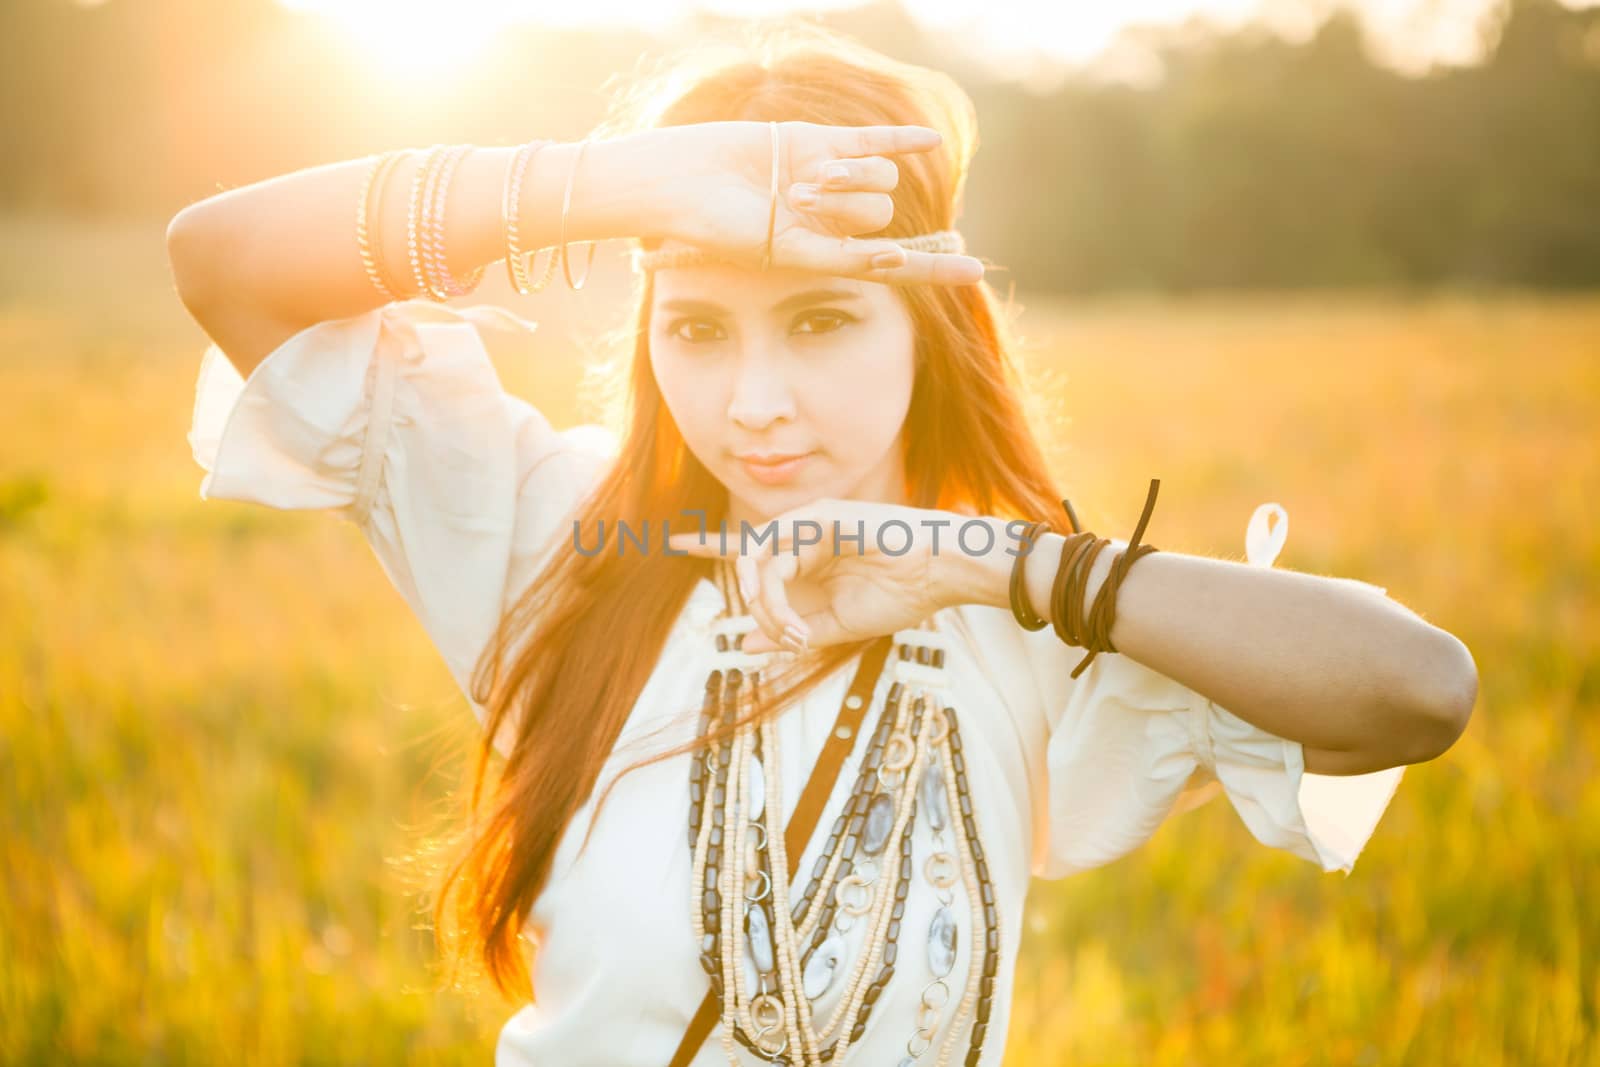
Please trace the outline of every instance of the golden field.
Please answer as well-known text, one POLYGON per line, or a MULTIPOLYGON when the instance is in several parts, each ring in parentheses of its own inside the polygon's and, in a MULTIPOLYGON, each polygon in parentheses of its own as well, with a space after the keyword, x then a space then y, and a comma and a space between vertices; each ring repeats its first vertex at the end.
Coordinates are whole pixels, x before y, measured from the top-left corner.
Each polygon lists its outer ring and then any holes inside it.
MULTIPOLYGON (((1026 361, 1056 417, 1058 473, 1089 529, 1128 537, 1152 476, 1163 482, 1146 540, 1164 549, 1242 558, 1245 523, 1256 504, 1276 500, 1291 516, 1281 567, 1369 580, 1468 643, 1480 665, 1480 700, 1469 730, 1443 759, 1411 768, 1369 847, 1346 878, 1256 843, 1224 799, 1173 819, 1144 850, 1099 871, 1034 887, 1006 1063, 1021 1066, 1104 1064, 1600 1064, 1600 531, 1600 297, 1452 296, 1063 301, 1021 298, 1026 361)), ((440 988, 411 854, 457 813, 473 735, 465 700, 355 529, 323 516, 198 500, 199 472, 184 442, 203 337, 169 286, 159 224, 117 226, 11 219, 0 226, 0 686, 0 1063, 486 1063, 511 1004, 440 988)), ((543 324, 540 363, 502 368, 503 378, 562 424, 573 421, 583 339, 617 324, 623 294, 613 288, 555 289, 512 305, 543 324)))

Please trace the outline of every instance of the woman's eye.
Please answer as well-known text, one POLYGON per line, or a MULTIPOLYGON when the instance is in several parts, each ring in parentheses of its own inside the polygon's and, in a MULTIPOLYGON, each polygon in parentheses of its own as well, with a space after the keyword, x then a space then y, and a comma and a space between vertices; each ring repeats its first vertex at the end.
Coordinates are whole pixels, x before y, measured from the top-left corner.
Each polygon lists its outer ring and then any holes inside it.
POLYGON ((716 324, 709 319, 679 319, 668 327, 669 336, 692 344, 701 343, 718 339, 714 334, 717 329, 716 324), (680 330, 681 326, 698 327, 709 327, 712 335, 703 330, 697 335, 685 336, 680 330))
POLYGON ((799 321, 803 323, 810 322, 834 323, 833 325, 818 329, 801 330, 802 333, 831 333, 854 321, 854 317, 841 312, 833 311, 823 311, 805 314, 799 321))

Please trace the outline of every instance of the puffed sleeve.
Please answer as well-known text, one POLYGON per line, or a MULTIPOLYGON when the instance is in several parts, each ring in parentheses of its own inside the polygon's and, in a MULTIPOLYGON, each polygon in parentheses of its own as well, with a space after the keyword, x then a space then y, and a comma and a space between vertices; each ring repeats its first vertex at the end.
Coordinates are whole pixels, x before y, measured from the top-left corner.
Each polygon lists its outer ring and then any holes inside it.
POLYGON ((214 343, 201 358, 189 443, 204 474, 199 495, 287 509, 327 511, 356 525, 444 658, 462 692, 505 607, 515 600, 539 553, 551 545, 563 519, 597 481, 614 455, 614 440, 599 426, 585 425, 558 432, 538 408, 503 390, 485 342, 490 337, 514 344, 537 326, 502 309, 482 305, 461 310, 412 299, 309 326, 282 342, 244 380, 214 343))
MULTIPOLYGON (((1044 879, 1057 878, 1113 861, 1147 841, 1168 816, 1224 793, 1250 832, 1261 844, 1290 851, 1326 871, 1350 871, 1392 798, 1404 770, 1403 765, 1361 775, 1321 775, 1306 771, 1302 743, 1274 734, 1239 717, 1199 693, 1123 654, 1100 653, 1076 680, 1069 676, 1086 652, 1062 644, 1050 628, 1027 633, 1021 627, 1044 702, 1045 728, 1043 811, 1037 813, 1031 873, 1044 879)), ((1264 509, 1283 509, 1265 504, 1252 521, 1247 543, 1251 564, 1270 565, 1286 533, 1286 514, 1274 539, 1265 537, 1264 509)), ((1387 596, 1382 588, 1346 578, 1373 595, 1387 596)), ((1127 543, 1114 540, 1110 551, 1125 551, 1127 543)))

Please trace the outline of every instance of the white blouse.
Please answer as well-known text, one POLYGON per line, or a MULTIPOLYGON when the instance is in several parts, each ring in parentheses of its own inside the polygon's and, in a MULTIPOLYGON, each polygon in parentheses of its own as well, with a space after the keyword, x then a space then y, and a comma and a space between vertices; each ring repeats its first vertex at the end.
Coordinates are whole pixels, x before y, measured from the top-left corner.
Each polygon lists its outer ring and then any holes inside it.
MULTIPOLYGON (((608 468, 615 444, 597 425, 557 431, 537 407, 501 388, 482 330, 533 331, 537 325, 493 306, 459 309, 414 299, 308 327, 288 339, 243 380, 214 344, 202 356, 189 442, 205 474, 199 495, 283 508, 327 510, 356 524, 466 693, 472 669, 497 622, 570 527, 567 513, 608 468)), ((973 802, 1000 913, 1001 964, 981 1065, 1000 1065, 1012 997, 1012 979, 1029 876, 1053 879, 1111 862, 1148 840, 1167 816, 1223 792, 1255 838, 1332 871, 1350 871, 1398 785, 1404 766, 1352 777, 1306 773, 1301 744, 1265 731, 1124 654, 1103 653, 1075 680, 1069 676, 1085 652, 1062 644, 1049 627, 1027 632, 1002 608, 965 605, 942 610, 934 620, 945 654, 946 693, 961 722, 973 802)), ((593 816, 593 794, 566 830, 547 885, 527 921, 541 944, 533 962, 536 998, 506 1022, 497 1045, 497 1065, 663 1067, 708 988, 691 928, 687 753, 629 773, 611 793, 585 853, 576 850, 593 816)), ((722 602, 712 581, 695 587, 601 777, 601 786, 629 762, 692 737, 715 645, 709 627, 722 602)), ((921 945, 936 903, 924 881, 913 879, 901 930, 902 962, 874 1009, 850 1062, 897 1063, 905 1056, 927 967, 921 945)), ((784 823, 824 742, 854 669, 851 662, 779 719, 784 823)), ((798 867, 800 890, 847 794, 865 745, 856 745, 798 867)), ((1251 563, 1270 566, 1287 531, 1283 517, 1268 537, 1264 511, 1259 509, 1246 540, 1251 563)), ((951 985, 959 992, 971 957, 964 888, 954 910, 963 925, 951 985)), ((693 1062, 698 1067, 727 1062, 717 1024, 693 1062)), ((825 1020, 845 983, 836 981, 813 1010, 825 1020)), ((921 1062, 935 1063, 942 1033, 921 1062)), ((950 1062, 964 1063, 964 1034, 950 1062)), ((764 1063, 738 1045, 744 1063, 764 1063)))

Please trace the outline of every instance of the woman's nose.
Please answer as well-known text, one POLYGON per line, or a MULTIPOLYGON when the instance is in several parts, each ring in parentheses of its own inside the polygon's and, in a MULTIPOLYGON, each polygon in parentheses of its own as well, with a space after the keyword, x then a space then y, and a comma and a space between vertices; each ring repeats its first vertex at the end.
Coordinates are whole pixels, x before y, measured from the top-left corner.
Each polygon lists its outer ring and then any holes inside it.
POLYGON ((793 398, 780 360, 761 354, 741 358, 728 410, 729 419, 750 431, 760 430, 780 419, 792 419, 795 414, 793 398))

